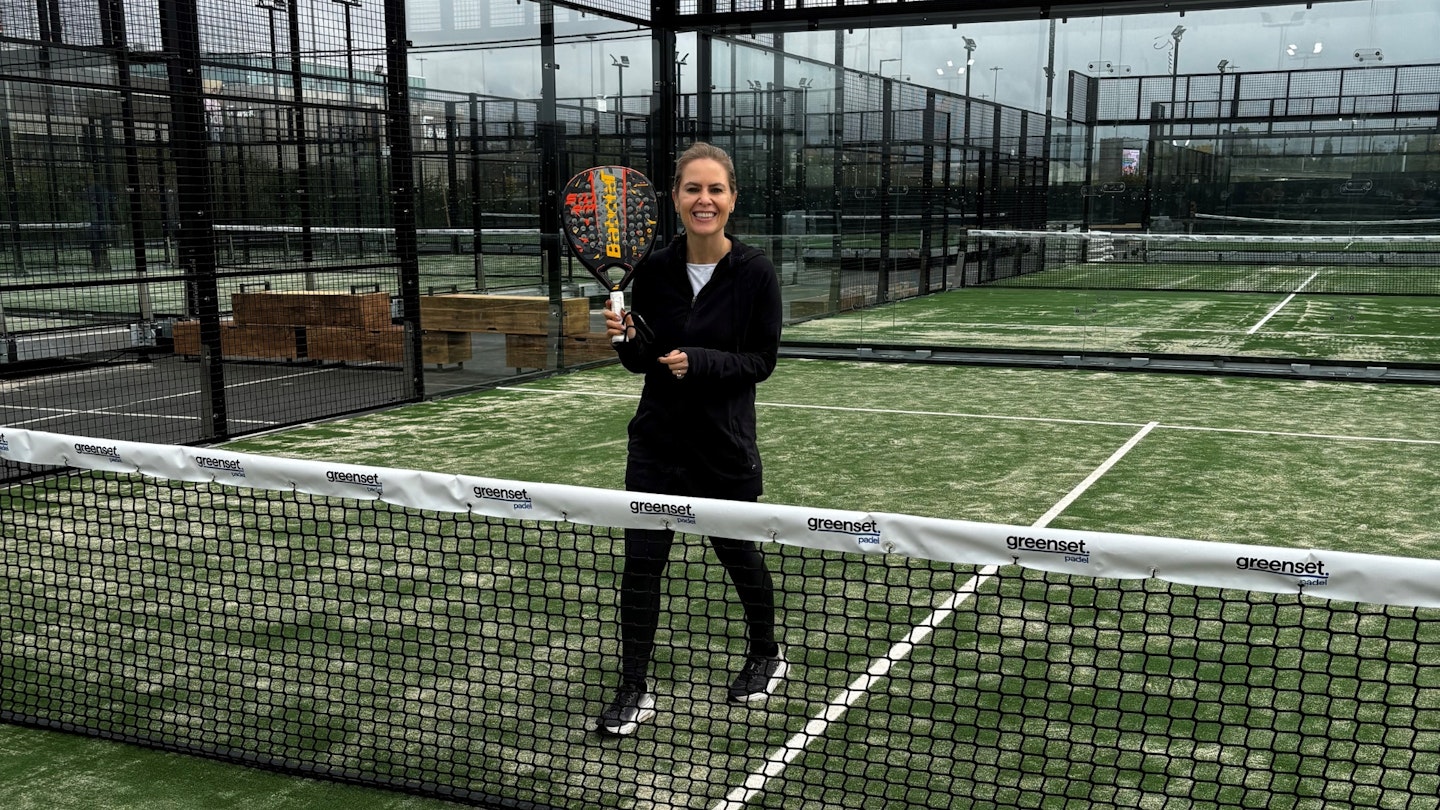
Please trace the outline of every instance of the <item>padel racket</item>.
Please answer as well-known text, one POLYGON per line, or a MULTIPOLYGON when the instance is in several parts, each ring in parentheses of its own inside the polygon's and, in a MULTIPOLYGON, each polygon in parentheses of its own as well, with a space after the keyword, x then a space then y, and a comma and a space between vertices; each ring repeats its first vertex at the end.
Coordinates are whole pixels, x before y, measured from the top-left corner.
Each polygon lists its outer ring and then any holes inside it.
MULTIPOLYGON (((657 200, 653 186, 643 174, 628 167, 609 165, 593 167, 578 173, 566 184, 562 199, 562 224, 569 246, 587 270, 610 291, 613 312, 624 313, 624 291, 632 278, 636 267, 649 251, 656 237, 657 219, 657 200)), ((624 339, 615 335, 613 343, 624 339)))

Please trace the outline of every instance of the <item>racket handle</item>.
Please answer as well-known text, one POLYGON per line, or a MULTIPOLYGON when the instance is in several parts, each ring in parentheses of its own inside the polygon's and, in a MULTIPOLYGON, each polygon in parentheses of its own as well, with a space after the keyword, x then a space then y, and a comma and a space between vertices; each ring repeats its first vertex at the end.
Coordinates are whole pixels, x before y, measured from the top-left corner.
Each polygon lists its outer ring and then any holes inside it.
MULTIPOLYGON (((623 290, 613 290, 610 295, 611 305, 612 311, 622 318, 622 328, 625 303, 623 290)), ((624 333, 620 335, 611 336, 612 343, 619 343, 624 341, 624 333)))

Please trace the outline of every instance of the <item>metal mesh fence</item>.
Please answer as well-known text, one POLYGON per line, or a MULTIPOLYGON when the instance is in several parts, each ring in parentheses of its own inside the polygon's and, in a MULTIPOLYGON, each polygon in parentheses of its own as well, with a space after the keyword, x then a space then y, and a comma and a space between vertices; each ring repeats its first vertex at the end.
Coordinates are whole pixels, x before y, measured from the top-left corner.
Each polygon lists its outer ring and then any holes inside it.
POLYGON ((403 267, 393 239, 367 246, 340 243, 326 231, 341 226, 391 227, 383 5, 350 3, 302 4, 277 0, 243 8, 217 3, 181 4, 167 14, 129 3, 35 4, 39 17, 7 15, 7 43, 0 51, 0 192, 0 371, 26 381, 4 405, 5 423, 194 442, 414 399, 416 357, 406 358, 416 326, 397 307, 403 267), (284 246, 236 245, 225 229, 239 226, 286 231, 284 246))

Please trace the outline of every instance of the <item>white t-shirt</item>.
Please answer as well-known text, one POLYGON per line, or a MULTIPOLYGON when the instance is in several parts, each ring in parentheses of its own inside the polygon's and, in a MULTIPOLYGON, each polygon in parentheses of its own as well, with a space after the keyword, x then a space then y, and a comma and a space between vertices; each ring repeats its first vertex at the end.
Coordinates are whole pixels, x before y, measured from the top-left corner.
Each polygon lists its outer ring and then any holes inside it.
POLYGON ((692 288, 692 295, 697 297, 700 290, 709 282, 718 263, 704 264, 687 263, 687 269, 692 288))

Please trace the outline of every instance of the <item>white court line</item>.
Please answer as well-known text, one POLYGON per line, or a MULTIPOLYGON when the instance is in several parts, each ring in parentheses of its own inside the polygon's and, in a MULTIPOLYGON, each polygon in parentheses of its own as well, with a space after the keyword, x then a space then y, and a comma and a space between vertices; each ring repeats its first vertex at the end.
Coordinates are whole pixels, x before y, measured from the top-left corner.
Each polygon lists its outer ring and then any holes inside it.
MULTIPOLYGON (((779 776, 815 739, 824 735, 830 725, 843 717, 851 706, 864 697, 875 682, 887 676, 892 666, 908 657, 914 646, 924 641, 933 630, 944 622, 998 572, 998 566, 990 565, 982 568, 888 651, 886 655, 873 661, 868 669, 828 703, 822 712, 811 718, 802 731, 795 734, 760 767, 750 773, 742 784, 731 791, 713 810, 740 810, 756 795, 763 792, 769 780, 779 776)), ((1140 442, 1158 423, 1150 422, 1118 449, 1111 456, 1033 524, 1032 528, 1044 528, 1140 442)))
POLYGON ((1399 438, 1361 436, 1341 434, 1329 434, 1285 431, 1174 425, 1164 425, 1161 429, 1183 431, 1228 433, 1270 436, 1363 442, 1426 445, 1440 445, 1440 440, 1399 438))
MULTIPOLYGON (((14 427, 50 422, 70 416, 89 415, 117 416, 140 419, 197 421, 203 418, 199 416, 178 414, 164 414, 118 411, 101 409, 78 410, 74 409, 42 408, 19 406, 0 406, 0 409, 7 408, 18 410, 47 412, 49 415, 13 422, 4 423, 14 427)), ((226 420, 231 423, 275 426, 275 421, 232 418, 226 420)))
POLYGON ((1292 300, 1312 281, 1319 275, 1319 271, 1316 271, 1308 278, 1294 291, 1278 304, 1263 318, 1249 329, 1245 334, 1252 335, 1258 331, 1262 326, 1282 309, 1292 300))
MULTIPOLYGON (((1011 421, 1116 427, 1142 427, 1144 423, 1134 422, 1068 419, 1049 417, 1030 417, 975 413, 909 410, 816 405, 757 401, 757 407, 823 410, 884 415, 927 416, 982 420, 1011 421)), ((1261 430, 1168 424, 1158 425, 1159 429, 1199 432, 1211 432, 1363 442, 1428 445, 1440 445, 1440 440, 1379 437, 1272 430, 1261 430)), ((502 386, 495 389, 509 392, 639 400, 639 395, 602 392, 528 388, 502 386)))
MULTIPOLYGON (((0 404, 0 410, 7 409, 50 414, 18 422, 7 423, 15 427, 53 421, 64 416, 93 415, 109 415, 145 419, 169 419, 185 421, 197 421, 203 417, 183 414, 163 414, 122 411, 113 409, 197 396, 203 392, 197 389, 148 398, 96 408, 82 409, 0 404)), ((320 374, 333 373, 334 369, 319 369, 243 382, 226 383, 226 388, 238 388, 284 381, 320 374)), ((241 419, 232 417, 226 420, 239 424, 261 425, 272 426, 278 424, 272 420, 241 419)))
MULTIPOLYGON (((961 418, 990 419, 1004 421, 1038 422, 1104 426, 1135 427, 1140 423, 1017 416, 969 413, 856 407, 768 402, 756 402, 757 406, 766 407, 910 416, 931 416, 961 418)), ((495 390, 525 393, 531 393, 618 398, 638 400, 640 395, 581 391, 572 391, 499 386, 495 390)))

